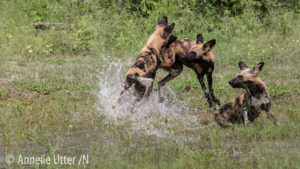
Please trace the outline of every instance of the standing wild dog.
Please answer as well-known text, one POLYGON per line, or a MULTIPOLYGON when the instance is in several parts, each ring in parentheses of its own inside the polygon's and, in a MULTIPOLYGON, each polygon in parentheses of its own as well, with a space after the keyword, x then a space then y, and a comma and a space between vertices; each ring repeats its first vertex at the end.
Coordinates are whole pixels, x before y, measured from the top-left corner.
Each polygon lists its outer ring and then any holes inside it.
POLYGON ((245 125, 247 125, 249 121, 252 122, 259 116, 261 110, 266 111, 267 117, 271 120, 277 125, 280 125, 275 118, 270 112, 270 108, 271 104, 265 83, 261 79, 258 74, 262 69, 264 65, 264 61, 258 64, 252 68, 248 68, 243 62, 239 62, 240 71, 236 77, 229 81, 229 84, 234 88, 242 88, 246 90, 246 92, 235 98, 221 107, 215 115, 215 119, 218 124, 223 127, 227 127, 229 126, 228 122, 233 122, 231 123, 237 122, 239 123, 244 122, 245 125))
POLYGON ((214 107, 213 102, 220 105, 219 101, 214 95, 212 84, 213 80, 212 78, 212 74, 214 70, 214 56, 212 50, 216 43, 216 40, 214 39, 204 44, 203 43, 203 38, 201 34, 198 34, 196 41, 189 39, 184 39, 176 41, 176 37, 171 36, 170 41, 175 41, 166 48, 163 49, 162 54, 163 61, 159 66, 164 69, 170 73, 162 80, 158 82, 159 98, 161 102, 163 102, 162 91, 162 87, 169 81, 173 79, 179 75, 182 71, 184 65, 194 70, 196 74, 210 107, 214 107), (204 81, 204 75, 206 75, 209 89, 209 93, 207 92, 204 81))
POLYGON ((171 33, 174 28, 175 24, 173 23, 167 27, 168 24, 167 17, 163 17, 158 23, 153 34, 149 38, 146 45, 143 48, 139 54, 136 58, 134 63, 127 72, 125 76, 124 83, 124 90, 122 90, 120 94, 121 99, 122 94, 127 90, 134 84, 135 89, 137 96, 133 104, 132 111, 133 111, 135 104, 142 99, 144 95, 149 96, 152 89, 153 82, 158 67, 160 63, 160 56, 161 48, 166 45, 170 37, 171 33))

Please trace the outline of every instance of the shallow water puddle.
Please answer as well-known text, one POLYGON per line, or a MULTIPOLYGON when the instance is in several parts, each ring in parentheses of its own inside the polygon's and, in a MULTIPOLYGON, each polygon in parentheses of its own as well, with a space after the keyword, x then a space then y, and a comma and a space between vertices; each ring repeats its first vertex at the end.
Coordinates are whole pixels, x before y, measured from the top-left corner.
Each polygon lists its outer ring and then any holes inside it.
MULTIPOLYGON (((161 137, 165 136, 170 133, 170 128, 183 127, 189 129, 197 129, 197 121, 198 117, 194 114, 202 114, 200 113, 192 113, 196 110, 189 110, 188 105, 187 107, 188 100, 181 101, 176 98, 176 95, 171 88, 166 85, 164 88, 165 103, 159 103, 157 91, 152 91, 151 95, 148 100, 144 99, 138 103, 137 103, 133 113, 131 113, 130 109, 135 98, 133 90, 129 89, 122 97, 120 103, 117 103, 122 86, 123 79, 126 72, 121 68, 131 64, 130 62, 125 62, 120 60, 112 61, 114 62, 109 61, 110 57, 107 58, 104 58, 104 66, 99 73, 99 85, 100 89, 97 94, 98 100, 96 107, 98 111, 112 121, 117 125, 121 125, 123 120, 124 121, 130 122, 131 130, 136 132, 143 131, 150 135, 155 135, 161 137), (171 100, 165 97, 170 94, 171 100)), ((154 89, 158 87, 155 85, 154 89)))

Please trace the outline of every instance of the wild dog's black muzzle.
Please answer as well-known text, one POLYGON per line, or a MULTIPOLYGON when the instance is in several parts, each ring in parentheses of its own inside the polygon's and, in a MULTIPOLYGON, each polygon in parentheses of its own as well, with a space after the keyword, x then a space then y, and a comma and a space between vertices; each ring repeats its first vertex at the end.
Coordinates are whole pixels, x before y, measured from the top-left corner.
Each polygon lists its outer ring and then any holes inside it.
POLYGON ((233 88, 238 88, 242 87, 242 85, 241 81, 235 78, 233 79, 228 82, 231 86, 233 88))
POLYGON ((232 86, 233 85, 233 81, 231 79, 228 83, 232 86))

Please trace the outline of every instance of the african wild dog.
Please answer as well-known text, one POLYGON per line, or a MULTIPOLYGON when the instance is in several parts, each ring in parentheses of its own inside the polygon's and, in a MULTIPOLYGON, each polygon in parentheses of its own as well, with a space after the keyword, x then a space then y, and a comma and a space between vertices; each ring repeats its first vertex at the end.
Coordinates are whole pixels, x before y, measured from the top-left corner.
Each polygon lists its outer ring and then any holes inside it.
POLYGON ((201 85, 203 91, 205 95, 210 107, 214 107, 213 102, 220 104, 219 100, 214 96, 212 85, 212 74, 214 70, 214 56, 212 50, 216 43, 216 40, 214 39, 204 44, 203 43, 203 38, 201 34, 198 33, 196 41, 189 39, 184 39, 176 41, 177 37, 171 36, 170 41, 174 41, 176 42, 171 43, 168 47, 163 49, 162 54, 163 61, 159 66, 164 69, 170 73, 162 80, 158 84, 159 98, 161 102, 163 102, 162 91, 162 87, 169 81, 173 79, 179 75, 182 71, 184 65, 194 70, 201 85), (206 90, 205 84, 203 78, 206 74, 209 90, 209 94, 206 90))
POLYGON ((261 62, 252 68, 248 68, 243 62, 239 62, 240 71, 236 77, 229 81, 229 84, 234 88, 242 88, 246 90, 246 92, 235 98, 221 107, 215 115, 215 119, 218 124, 223 127, 227 127, 229 126, 228 122, 233 122, 231 123, 237 122, 239 123, 244 122, 245 125, 247 125, 249 121, 252 122, 259 116, 261 110, 266 111, 267 117, 271 120, 277 125, 280 125, 275 118, 270 112, 270 108, 271 104, 270 100, 265 83, 258 76, 258 74, 262 69, 264 65, 264 62, 261 62))
POLYGON ((152 89, 153 82, 158 67, 160 63, 159 55, 162 47, 166 45, 170 37, 171 33, 174 28, 175 24, 173 23, 167 27, 168 24, 167 17, 163 17, 158 23, 153 34, 149 38, 146 45, 143 48, 139 54, 136 58, 134 64, 130 68, 126 74, 124 81, 124 90, 121 91, 119 100, 124 92, 130 88, 134 84, 135 89, 137 96, 133 104, 132 111, 133 111, 135 104, 142 99, 144 95, 149 96, 152 89))

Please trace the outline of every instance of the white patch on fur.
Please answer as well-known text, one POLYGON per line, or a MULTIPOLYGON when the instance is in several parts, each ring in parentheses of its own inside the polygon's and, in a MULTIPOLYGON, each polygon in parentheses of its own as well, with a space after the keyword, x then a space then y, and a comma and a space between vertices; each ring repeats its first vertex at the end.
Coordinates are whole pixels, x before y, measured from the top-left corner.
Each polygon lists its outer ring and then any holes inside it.
POLYGON ((137 77, 137 80, 148 89, 150 86, 151 88, 152 82, 153 84, 153 79, 151 78, 137 77))
POLYGON ((270 101, 266 94, 265 93, 261 95, 260 99, 258 99, 254 97, 251 98, 251 104, 254 106, 260 106, 260 105, 269 103, 270 101))

